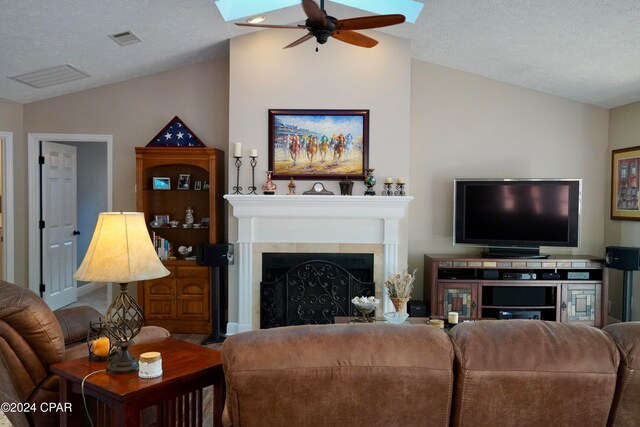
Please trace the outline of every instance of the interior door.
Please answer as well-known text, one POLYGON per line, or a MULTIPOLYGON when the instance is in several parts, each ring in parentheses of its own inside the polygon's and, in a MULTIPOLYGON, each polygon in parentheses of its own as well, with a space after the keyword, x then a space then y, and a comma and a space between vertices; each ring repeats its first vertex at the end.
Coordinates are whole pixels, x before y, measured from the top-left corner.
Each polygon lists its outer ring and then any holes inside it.
POLYGON ((47 304, 54 310, 77 301, 77 288, 73 275, 77 267, 77 247, 76 243, 77 227, 77 158, 76 147, 45 141, 41 143, 41 226, 42 236, 41 240, 42 276, 41 286, 42 296, 47 304))

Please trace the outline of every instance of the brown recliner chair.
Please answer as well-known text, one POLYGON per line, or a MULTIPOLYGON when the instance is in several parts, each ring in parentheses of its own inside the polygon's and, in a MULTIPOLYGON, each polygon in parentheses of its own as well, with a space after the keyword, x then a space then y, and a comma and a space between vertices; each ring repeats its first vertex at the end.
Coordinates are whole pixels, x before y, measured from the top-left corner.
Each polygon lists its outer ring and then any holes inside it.
POLYGON ((640 426, 640 336, 638 332, 640 322, 613 323, 603 329, 615 340, 621 359, 616 386, 616 391, 612 407, 610 412, 608 425, 612 427, 623 426, 640 426))
MULTIPOLYGON (((52 312, 43 300, 30 290, 0 280, 0 385, 0 402, 19 402, 33 404, 39 409, 41 402, 59 402, 59 377, 49 372, 49 366, 60 361, 81 357, 87 357, 88 353, 86 342, 89 322, 98 320, 100 313, 89 307, 75 307, 52 312)), ((56 415, 38 410, 34 412, 11 412, 5 414, 15 427, 40 426, 59 426, 59 420, 56 415)), ((146 342, 167 337, 170 333, 163 328, 146 326, 136 338, 136 342, 146 342)))

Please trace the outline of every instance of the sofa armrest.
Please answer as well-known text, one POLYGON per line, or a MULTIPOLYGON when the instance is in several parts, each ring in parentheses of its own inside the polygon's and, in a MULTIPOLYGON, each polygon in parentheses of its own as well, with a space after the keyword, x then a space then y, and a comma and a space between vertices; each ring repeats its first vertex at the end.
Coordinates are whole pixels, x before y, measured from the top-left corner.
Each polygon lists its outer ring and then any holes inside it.
POLYGON ((65 342, 65 346, 82 341, 86 341, 90 322, 98 322, 101 316, 100 312, 89 306, 75 306, 77 307, 65 308, 57 310, 54 313, 63 332, 65 342))

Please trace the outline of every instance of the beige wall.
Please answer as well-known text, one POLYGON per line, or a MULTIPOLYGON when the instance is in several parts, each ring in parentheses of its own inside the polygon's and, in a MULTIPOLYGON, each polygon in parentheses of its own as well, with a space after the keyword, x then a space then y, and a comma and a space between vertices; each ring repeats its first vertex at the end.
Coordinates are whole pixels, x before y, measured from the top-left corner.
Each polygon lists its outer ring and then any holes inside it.
POLYGON ((606 194, 608 150, 607 146, 608 110, 505 84, 482 77, 419 61, 412 60, 411 136, 411 169, 412 195, 416 198, 410 206, 409 259, 411 267, 419 267, 421 281, 424 253, 478 253, 480 248, 452 246, 453 178, 583 178, 582 204, 581 247, 576 250, 543 248, 544 253, 570 253, 603 256, 604 213, 602 207, 606 194))
MULTIPOLYGON (((225 57, 153 75, 25 105, 24 110, 24 133, 113 134, 114 156, 113 210, 135 211, 135 156, 134 147, 146 145, 176 114, 208 146, 226 150, 228 138, 228 58, 225 57)), ((16 212, 26 212, 26 184, 27 180, 26 155, 27 151, 26 144, 15 142, 16 159, 23 167, 16 167, 16 200, 20 200, 24 208, 16 212)), ((19 215, 16 219, 17 229, 16 242, 27 242, 25 215, 19 215)), ((17 272, 25 267, 27 257, 25 248, 21 257, 16 256, 17 272)))
MULTIPOLYGON (((407 249, 410 268, 418 267, 418 283, 422 282, 422 254, 438 252, 474 252, 474 248, 452 247, 452 178, 457 177, 578 177, 584 179, 581 248, 573 253, 603 255, 605 227, 607 223, 607 244, 616 244, 631 229, 636 233, 640 224, 608 221, 609 148, 607 144, 609 114, 607 110, 496 82, 488 79, 411 59, 408 41, 375 33, 381 44, 373 49, 359 49, 331 40, 316 53, 312 42, 285 51, 281 48, 292 40, 291 31, 264 31, 232 39, 230 58, 221 58, 175 70, 26 105, 23 124, 21 107, 0 104, 0 131, 14 131, 14 162, 16 166, 16 212, 26 212, 26 132, 114 134, 114 209, 135 209, 134 179, 135 171, 133 147, 145 145, 174 115, 179 115, 207 145, 227 150, 232 142, 241 141, 245 149, 256 148, 260 151, 255 184, 262 185, 267 164, 267 109, 272 108, 365 108, 371 110, 371 142, 370 163, 379 179, 389 176, 408 178, 408 193, 416 198, 410 205, 407 249)), ((611 113, 613 143, 622 146, 638 145, 630 140, 637 129, 628 129, 634 115, 622 108, 611 113), (626 141, 619 134, 629 134, 626 141)), ((26 216, 16 215, 16 281, 27 284, 26 216)), ((245 164, 241 183, 245 188, 249 185, 250 169, 245 164)), ((228 188, 235 184, 235 176, 230 168, 228 188)), ((364 192, 363 183, 356 183, 355 193, 364 192)), ((338 192, 337 183, 326 183, 331 190, 338 192)), ((299 181, 299 191, 311 182, 299 181)), ((284 182, 278 182, 282 193, 284 182)))
MULTIPOLYGON (((610 150, 640 146, 640 102, 613 109, 610 113, 609 146, 610 150)), ((605 246, 617 246, 640 247, 640 222, 636 221, 610 220, 611 174, 611 161, 609 153, 607 160, 606 178, 607 182, 605 202, 603 204, 603 210, 605 229, 605 246)), ((612 315, 617 318, 621 318, 623 272, 616 270, 610 270, 610 290, 612 305, 612 315)), ((635 296, 632 310, 633 320, 640 320, 640 273, 635 272, 634 276, 633 295, 635 296)))
MULTIPOLYGON (((13 133, 13 152, 14 156, 12 160, 13 164, 14 182, 14 230, 15 266, 14 279, 15 283, 28 287, 28 275, 26 262, 28 250, 27 243, 27 225, 25 217, 23 213, 27 211, 27 196, 26 187, 27 173, 26 168, 20 165, 26 165, 26 146, 23 131, 23 106, 20 104, 7 102, 0 100, 0 131, 13 133)), ((11 213, 2 213, 6 215, 11 213)))
MULTIPOLYGON (((311 41, 290 49, 282 49, 302 34, 289 31, 262 31, 231 39, 230 49, 229 145, 241 141, 245 156, 240 185, 246 189, 251 183, 250 168, 246 157, 250 148, 258 148, 260 157, 256 171, 256 186, 261 187, 266 178, 268 144, 268 109, 370 109, 370 140, 369 163, 380 183, 387 176, 408 178, 409 169, 411 68, 409 41, 377 33, 370 33, 381 43, 372 49, 359 48, 331 39, 315 53, 315 42, 311 41)), ((230 292, 229 321, 234 322, 237 318, 235 285, 236 267, 230 267, 230 292)), ((400 244, 399 259, 407 259, 406 221, 403 225, 405 235, 400 244)), ((229 242, 237 241, 235 218, 229 216, 229 242)), ((298 194, 311 188, 313 181, 297 181, 298 194)), ((324 180, 325 187, 339 195, 337 181, 324 180)), ((287 194, 286 181, 276 181, 278 194, 287 194)), ((353 194, 363 194, 366 188, 362 182, 355 182, 353 194)), ((229 170, 229 188, 234 187, 236 178, 235 170, 229 170)), ((378 184, 375 191, 381 192, 382 186, 378 184)), ((411 195, 412 190, 410 182, 407 189, 411 195)))

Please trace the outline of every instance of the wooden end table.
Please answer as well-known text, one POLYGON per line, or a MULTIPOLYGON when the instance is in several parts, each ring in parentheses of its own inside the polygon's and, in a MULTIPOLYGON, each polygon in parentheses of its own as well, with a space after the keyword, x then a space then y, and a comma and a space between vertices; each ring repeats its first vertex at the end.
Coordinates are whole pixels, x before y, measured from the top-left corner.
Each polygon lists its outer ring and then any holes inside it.
POLYGON ((96 398, 111 411, 104 417, 117 426, 140 426, 140 410, 157 404, 157 419, 156 426, 191 425, 203 426, 203 409, 202 389, 213 384, 213 426, 221 426, 222 413, 225 399, 225 385, 220 352, 204 347, 170 338, 134 345, 130 349, 131 354, 137 357, 142 353, 149 351, 161 352, 163 376, 152 379, 140 379, 137 372, 122 374, 116 374, 104 372, 91 373, 106 369, 107 362, 88 361, 88 357, 56 363, 51 366, 51 371, 60 376, 60 400, 63 405, 69 401, 72 411, 60 413, 61 426, 80 426, 85 413, 81 392, 81 383, 88 374, 84 386, 84 393, 96 398))

